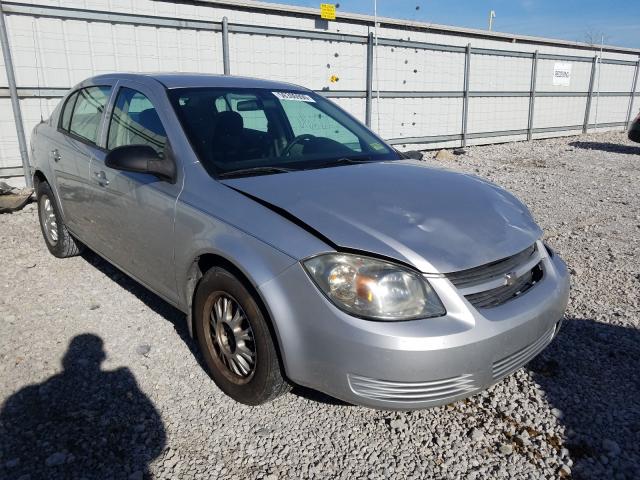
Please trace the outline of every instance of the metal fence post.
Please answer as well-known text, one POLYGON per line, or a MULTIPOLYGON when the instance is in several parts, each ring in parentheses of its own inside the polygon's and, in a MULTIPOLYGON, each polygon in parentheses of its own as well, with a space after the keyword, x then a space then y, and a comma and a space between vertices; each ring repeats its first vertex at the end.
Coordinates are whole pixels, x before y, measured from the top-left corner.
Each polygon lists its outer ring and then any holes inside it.
POLYGON ((366 93, 365 116, 365 122, 368 127, 371 127, 372 106, 373 92, 373 81, 374 41, 373 32, 369 32, 367 40, 366 65, 366 93))
POLYGON ((588 129, 588 125, 592 100, 594 83, 596 70, 597 66, 598 57, 597 55, 593 57, 591 73, 589 87, 585 111, 585 116, 583 126, 583 133, 587 133, 588 129))
POLYGON ((536 88, 537 72, 538 54, 538 50, 536 50, 533 55, 532 60, 531 80, 530 87, 530 96, 528 118, 527 140, 532 140, 532 136, 534 115, 535 98, 536 88))
POLYGON ((31 176, 30 166, 26 139, 24 131, 24 127, 20 103, 17 91, 15 76, 4 13, 1 0, 0 1, 0 38, 10 94, 13 113, 20 154, 22 162, 25 183, 28 188, 32 188, 33 184, 31 176))
POLYGON ((468 43, 465 50, 464 82, 463 102, 462 121, 462 147, 466 147, 467 143, 467 125, 469 105, 469 85, 470 67, 471 49, 471 45, 472 44, 468 43))
POLYGON ((631 120, 633 104, 634 103, 635 93, 637 86, 638 77, 640 68, 640 58, 636 64, 634 76, 631 89, 631 93, 629 103, 627 115, 626 120, 625 131, 629 128, 631 120))
POLYGON ((223 71, 224 75, 230 75, 230 68, 229 45, 229 38, 228 19, 225 15, 222 20, 222 39, 223 61, 223 71))

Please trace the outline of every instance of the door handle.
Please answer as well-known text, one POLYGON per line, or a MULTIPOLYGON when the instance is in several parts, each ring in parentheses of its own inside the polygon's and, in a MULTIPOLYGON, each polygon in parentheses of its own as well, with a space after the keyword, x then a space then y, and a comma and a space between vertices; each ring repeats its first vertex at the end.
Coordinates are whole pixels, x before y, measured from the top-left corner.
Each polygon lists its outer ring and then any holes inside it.
POLYGON ((97 180, 97 183, 101 186, 105 186, 109 185, 109 181, 107 180, 106 175, 104 171, 97 171, 93 173, 97 180))
POLYGON ((51 152, 52 159, 56 162, 60 161, 62 157, 58 150, 59 149, 53 149, 51 152))

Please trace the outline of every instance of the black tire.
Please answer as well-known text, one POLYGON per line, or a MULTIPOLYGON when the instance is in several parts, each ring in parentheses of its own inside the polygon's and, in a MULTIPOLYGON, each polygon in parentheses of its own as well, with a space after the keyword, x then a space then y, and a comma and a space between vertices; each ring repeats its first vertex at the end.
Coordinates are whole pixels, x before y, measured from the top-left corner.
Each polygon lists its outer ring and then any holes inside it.
POLYGON ((195 294, 194 305, 194 320, 198 344, 212 379, 223 392, 238 402, 249 405, 256 405, 268 402, 289 390, 289 385, 283 376, 275 344, 267 322, 256 300, 243 283, 227 270, 215 266, 207 271, 199 283, 195 294), (216 305, 223 305, 226 300, 234 318, 236 312, 240 312, 240 318, 244 318, 235 330, 228 330, 226 346, 222 346, 215 325, 222 323, 212 318, 216 315, 216 305), (254 353, 254 362, 246 361, 245 364, 252 366, 250 373, 232 370, 242 367, 238 362, 238 355, 241 344, 244 351, 248 350, 254 353), (234 331, 243 331, 246 337, 234 340, 234 331), (233 300, 241 310, 233 308, 233 300))
POLYGON ((64 223, 55 197, 49 184, 44 181, 40 181, 36 187, 36 194, 38 206, 38 215, 42 233, 46 246, 53 255, 59 258, 65 258, 75 256, 81 253, 83 247, 69 232, 64 223), (46 221, 50 219, 50 224, 46 221))

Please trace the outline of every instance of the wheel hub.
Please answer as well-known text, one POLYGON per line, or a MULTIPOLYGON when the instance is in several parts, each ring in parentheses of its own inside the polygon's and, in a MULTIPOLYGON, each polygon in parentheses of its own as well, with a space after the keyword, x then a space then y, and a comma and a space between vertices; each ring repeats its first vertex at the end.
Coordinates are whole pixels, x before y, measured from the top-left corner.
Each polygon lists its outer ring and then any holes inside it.
POLYGON ((245 313, 237 301, 227 294, 222 294, 214 301, 210 316, 211 338, 216 355, 224 367, 235 376, 245 380, 249 378, 254 374, 256 363, 256 352, 253 331, 245 313))
POLYGON ((51 200, 47 195, 42 195, 40 202, 40 217, 44 232, 49 242, 54 245, 57 243, 58 239, 57 221, 51 200))
POLYGON ((227 323, 221 321, 216 328, 216 337, 219 344, 224 353, 230 355, 234 354, 236 349, 236 345, 235 338, 233 332, 227 323))

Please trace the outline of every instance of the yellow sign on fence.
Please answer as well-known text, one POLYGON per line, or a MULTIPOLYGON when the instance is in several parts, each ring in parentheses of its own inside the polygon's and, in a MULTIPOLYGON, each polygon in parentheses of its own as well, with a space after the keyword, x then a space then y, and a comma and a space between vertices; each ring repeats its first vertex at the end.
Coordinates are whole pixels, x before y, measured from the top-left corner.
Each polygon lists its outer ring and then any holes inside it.
POLYGON ((327 20, 335 20, 336 18, 336 6, 333 4, 329 4, 324 3, 320 4, 320 10, 321 18, 327 20))

